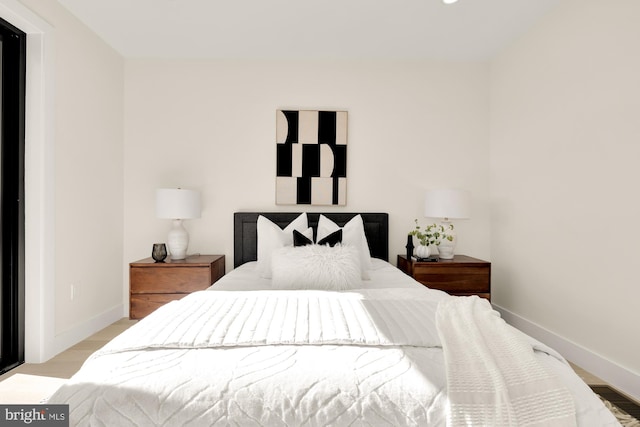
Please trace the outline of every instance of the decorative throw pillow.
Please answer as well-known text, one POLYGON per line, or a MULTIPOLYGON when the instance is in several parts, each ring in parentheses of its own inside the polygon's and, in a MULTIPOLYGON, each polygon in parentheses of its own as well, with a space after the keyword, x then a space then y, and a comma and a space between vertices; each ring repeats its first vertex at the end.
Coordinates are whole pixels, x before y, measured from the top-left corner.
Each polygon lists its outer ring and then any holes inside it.
POLYGON ((321 245, 327 245, 331 247, 342 243, 343 233, 343 231, 344 230, 340 229, 336 231, 317 241, 316 244, 321 245))
POLYGON ((341 229, 343 231, 342 244, 345 245, 353 246, 358 250, 360 257, 360 263, 362 271, 362 278, 366 280, 370 279, 369 271, 372 267, 371 257, 366 236, 364 232, 364 226, 362 218, 359 214, 355 216, 341 228, 332 221, 323 215, 320 215, 318 223, 317 235, 317 239, 321 240, 334 232, 341 229))
POLYGON ((328 290, 344 290, 361 288, 362 286, 358 251, 354 247, 338 245, 332 247, 325 245, 308 245, 299 247, 285 247, 274 251, 272 258, 272 289, 305 289, 328 290))
POLYGON ((257 270, 260 276, 266 278, 271 278, 271 256, 273 251, 280 248, 293 245, 293 231, 294 229, 304 233, 311 229, 309 228, 306 213, 302 213, 282 230, 278 225, 261 215, 257 219, 257 270))
MULTIPOLYGON (((296 247, 309 245, 313 244, 312 235, 312 229, 310 228, 308 229, 311 230, 310 236, 309 233, 301 233, 295 229, 293 232, 293 246, 296 247)), ((339 231, 334 232, 317 242, 316 244, 321 245, 328 245, 332 247, 342 242, 342 230, 337 230, 339 231)))
POLYGON ((312 237, 314 236, 309 237, 302 233, 297 230, 293 230, 293 246, 296 247, 309 245, 314 243, 313 242, 312 237))

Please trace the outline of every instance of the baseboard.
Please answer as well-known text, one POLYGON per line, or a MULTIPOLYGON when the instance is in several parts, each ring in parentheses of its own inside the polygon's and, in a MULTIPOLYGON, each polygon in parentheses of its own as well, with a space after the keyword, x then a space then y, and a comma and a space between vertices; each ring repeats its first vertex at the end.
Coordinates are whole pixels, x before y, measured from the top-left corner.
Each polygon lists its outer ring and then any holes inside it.
POLYGON ((494 304, 493 306, 501 315, 506 322, 561 353, 566 359, 572 362, 603 380, 621 392, 635 399, 640 401, 640 376, 581 346, 507 310, 494 304))
POLYGON ((56 355, 66 350, 74 345, 115 322, 123 317, 124 309, 123 304, 118 304, 110 309, 76 326, 71 329, 57 335, 54 340, 54 353, 56 355))

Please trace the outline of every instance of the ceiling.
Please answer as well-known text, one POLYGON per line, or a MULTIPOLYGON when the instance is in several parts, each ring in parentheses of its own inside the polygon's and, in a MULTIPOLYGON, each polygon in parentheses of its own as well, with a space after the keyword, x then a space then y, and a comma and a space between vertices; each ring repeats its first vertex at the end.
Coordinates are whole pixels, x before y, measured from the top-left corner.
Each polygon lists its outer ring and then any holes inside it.
POLYGON ((489 58, 526 30, 561 0, 462 0, 447 6, 439 0, 139 0, 57 0, 125 57, 130 58, 341 59, 406 59, 481 60, 489 58))

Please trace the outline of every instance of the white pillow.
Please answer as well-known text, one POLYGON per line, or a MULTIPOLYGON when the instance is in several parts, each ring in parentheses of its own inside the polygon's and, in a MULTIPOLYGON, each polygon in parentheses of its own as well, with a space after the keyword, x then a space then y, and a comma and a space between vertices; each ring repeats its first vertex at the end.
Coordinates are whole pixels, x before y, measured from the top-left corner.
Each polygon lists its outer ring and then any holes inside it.
MULTIPOLYGON (((361 215, 356 215, 342 227, 343 232, 342 243, 344 245, 354 246, 358 250, 360 257, 360 264, 362 272, 362 278, 366 280, 370 279, 369 271, 372 267, 371 257, 366 237, 364 231, 364 225, 361 215)), ((317 234, 317 241, 340 229, 338 225, 323 215, 320 215, 318 223, 317 234)))
POLYGON ((293 229, 297 230, 307 236, 309 228, 306 213, 302 213, 282 230, 278 225, 261 215, 257 219, 257 270, 260 276, 266 278, 271 278, 271 256, 273 251, 280 248, 293 245, 293 229))
POLYGON ((339 244, 333 247, 326 245, 314 245, 295 247, 284 247, 273 252, 272 259, 272 289, 305 289, 328 290, 344 290, 362 288, 359 252, 353 246, 343 246, 339 244))

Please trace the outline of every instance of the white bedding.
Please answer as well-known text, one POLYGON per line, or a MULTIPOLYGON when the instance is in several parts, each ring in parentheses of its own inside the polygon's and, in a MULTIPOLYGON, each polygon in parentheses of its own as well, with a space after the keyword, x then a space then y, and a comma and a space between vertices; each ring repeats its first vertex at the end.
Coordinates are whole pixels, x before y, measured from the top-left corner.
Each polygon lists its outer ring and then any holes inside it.
MULTIPOLYGON (((207 291, 196 293, 161 308, 125 332, 91 357, 79 372, 50 399, 50 403, 69 403, 71 425, 195 425, 254 425, 263 426, 334 425, 445 426, 449 404, 445 363, 442 347, 434 326, 438 302, 452 298, 440 291, 428 290, 389 264, 375 260, 370 280, 363 281, 364 291, 354 290, 343 293, 316 291, 272 291, 268 280, 259 278, 252 263, 232 271, 207 291)), ((569 389, 573 397, 578 426, 617 425, 612 416, 589 389, 555 353, 528 338, 535 350, 534 357, 569 389)))

